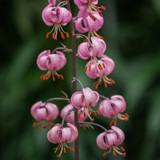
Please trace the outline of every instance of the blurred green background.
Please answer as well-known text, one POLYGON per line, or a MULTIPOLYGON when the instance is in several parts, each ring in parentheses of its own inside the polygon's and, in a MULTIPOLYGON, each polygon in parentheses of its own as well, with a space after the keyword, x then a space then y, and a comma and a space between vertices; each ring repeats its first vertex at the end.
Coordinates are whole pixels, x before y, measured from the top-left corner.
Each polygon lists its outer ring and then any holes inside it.
MULTIPOLYGON (((123 144, 128 156, 125 158, 118 156, 115 157, 111 154, 104 158, 102 157, 103 151, 98 148, 96 144, 96 136, 103 130, 97 129, 84 131, 80 128, 80 160, 104 160, 108 159, 147 160, 160 160, 160 80, 160 0, 104 0, 100 2, 107 8, 104 14, 105 23, 100 33, 104 38, 108 47, 106 54, 115 60, 116 68, 110 76, 116 81, 116 85, 107 88, 99 87, 98 91, 103 95, 108 97, 115 94, 120 94, 125 97, 127 104, 127 108, 126 112, 131 116, 129 122, 122 122, 118 121, 118 126, 124 130, 126 138, 123 144)), ((34 102, 41 100, 45 102, 48 98, 55 97, 62 97, 61 90, 66 92, 70 96, 72 92, 72 86, 71 81, 72 74, 71 58, 68 52, 66 54, 68 62, 65 68, 59 72, 65 76, 65 81, 57 80, 54 84, 51 80, 47 81, 42 81, 38 78, 46 72, 40 71, 36 65, 36 58, 41 51, 48 49, 52 50, 61 45, 51 39, 45 39, 46 32, 50 31, 50 27, 45 26, 41 18, 41 13, 43 9, 47 4, 47 0, 10 0, 12 1, 0 0, 0 7, 1 22, 0 29, 1 41, 0 86, 0 123, 1 141, 0 160, 51 160, 56 159, 53 148, 56 146, 49 143, 46 138, 47 129, 40 132, 39 127, 32 128, 33 119, 30 114, 30 108, 34 102)), ((89 79, 84 72, 86 61, 78 59, 78 77, 85 86, 89 86, 93 89, 92 85, 94 81, 89 79)), ((109 120, 101 117, 94 117, 96 122, 101 124, 108 128, 109 120)), ((62 160, 73 160, 75 154, 68 152, 62 156, 62 160)), ((61 41, 70 48, 72 44, 70 40, 61 41)), ((78 9, 74 5, 72 0, 73 15, 75 16, 78 9)), ((55 102, 61 110, 66 103, 59 102, 55 102)), ((60 116, 56 122, 61 122, 60 116)), ((65 29, 69 30, 69 24, 65 29)))

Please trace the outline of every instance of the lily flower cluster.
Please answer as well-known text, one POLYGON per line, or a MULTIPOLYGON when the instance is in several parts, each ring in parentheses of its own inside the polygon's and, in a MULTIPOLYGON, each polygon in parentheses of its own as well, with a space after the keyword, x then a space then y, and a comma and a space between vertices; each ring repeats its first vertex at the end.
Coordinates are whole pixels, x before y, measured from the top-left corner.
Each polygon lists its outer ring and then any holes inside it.
MULTIPOLYGON (((55 154, 59 150, 58 158, 60 158, 63 152, 66 153, 66 148, 74 153, 74 148, 68 145, 76 140, 79 134, 79 132, 76 126, 77 122, 80 127, 86 127, 94 125, 99 127, 105 131, 97 136, 96 142, 98 147, 103 150, 107 150, 102 154, 105 156, 112 151, 114 156, 117 154, 124 156, 126 155, 124 147, 117 147, 122 144, 125 138, 123 131, 117 127, 117 119, 127 121, 129 117, 128 113, 122 114, 126 108, 126 103, 124 98, 119 95, 114 95, 109 98, 105 97, 88 87, 84 88, 80 80, 73 76, 73 81, 78 81, 81 87, 81 91, 77 91, 72 94, 70 98, 65 94, 66 98, 51 98, 45 102, 39 101, 34 104, 31 108, 31 114, 37 122, 33 122, 33 127, 39 125, 41 131, 49 126, 49 130, 46 136, 49 142, 59 145, 55 149, 55 154), (111 118, 110 125, 111 129, 108 130, 104 127, 94 122, 94 118, 91 117, 92 112, 95 115, 111 118), (60 108, 55 104, 50 102, 58 100, 68 101, 68 104, 59 111, 60 108), (59 112, 62 119, 62 123, 53 123, 59 115, 59 112), (94 110, 98 103, 99 105, 98 109, 94 110), (99 98, 103 98, 102 102, 99 98), (89 122, 86 121, 89 117, 89 122), (66 122, 67 127, 64 126, 66 122), (74 113, 78 113, 78 115, 74 113)), ((48 0, 48 4, 42 12, 42 19, 47 26, 52 26, 52 30, 45 35, 47 39, 51 33, 53 39, 57 41, 58 31, 59 31, 62 39, 65 39, 65 34, 67 38, 69 38, 69 34, 63 30, 62 26, 66 26, 70 22, 75 22, 75 27, 80 33, 84 33, 88 32, 88 37, 82 34, 75 34, 72 29, 71 34, 77 38, 84 36, 86 40, 79 45, 77 51, 77 56, 84 60, 89 60, 85 67, 85 71, 88 77, 94 79, 99 78, 94 84, 96 89, 103 83, 106 88, 108 84, 111 85, 116 83, 113 80, 107 76, 115 69, 115 64, 113 60, 104 54, 107 48, 106 44, 102 37, 97 34, 97 32, 103 25, 104 21, 101 9, 105 10, 104 6, 98 7, 97 8, 98 0, 73 0, 79 9, 79 12, 76 18, 72 18, 72 14, 69 8, 64 7, 70 0, 60 1, 58 5, 56 5, 56 0, 48 0)), ((49 50, 45 50, 38 55, 37 62, 38 68, 43 71, 47 71, 46 75, 41 75, 40 79, 47 80, 51 77, 54 82, 56 78, 64 80, 64 77, 58 73, 66 64, 67 60, 63 52, 71 52, 73 51, 62 44, 63 47, 54 49, 53 51, 49 50)))

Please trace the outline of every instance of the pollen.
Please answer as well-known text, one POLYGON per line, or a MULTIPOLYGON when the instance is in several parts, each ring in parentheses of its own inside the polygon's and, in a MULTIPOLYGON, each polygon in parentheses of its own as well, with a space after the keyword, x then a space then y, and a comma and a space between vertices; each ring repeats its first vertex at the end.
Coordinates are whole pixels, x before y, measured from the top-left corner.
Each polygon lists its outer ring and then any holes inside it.
POLYGON ((48 39, 50 34, 49 31, 46 35, 46 39, 48 39))
POLYGON ((101 8, 105 11, 106 9, 102 4, 101 8))
POLYGON ((69 38, 69 33, 67 32, 65 33, 67 38, 69 38))
POLYGON ((61 37, 64 41, 65 37, 64 35, 63 32, 60 32, 61 36, 61 37))

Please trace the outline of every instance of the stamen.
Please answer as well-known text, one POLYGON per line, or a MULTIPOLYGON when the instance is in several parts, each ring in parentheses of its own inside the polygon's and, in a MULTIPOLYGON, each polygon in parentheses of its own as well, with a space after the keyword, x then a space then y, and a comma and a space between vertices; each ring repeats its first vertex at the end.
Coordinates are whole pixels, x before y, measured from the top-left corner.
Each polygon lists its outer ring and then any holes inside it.
POLYGON ((67 38, 69 38, 69 33, 67 32, 65 33, 67 38))
POLYGON ((64 146, 64 153, 66 153, 66 150, 64 146))
POLYGON ((104 152, 103 155, 103 157, 106 157, 108 153, 109 152, 104 152))
POLYGON ((44 130, 43 129, 43 126, 40 126, 40 131, 44 130))
POLYGON ((114 120, 114 126, 118 125, 117 124, 116 120, 115 122, 114 120))
POLYGON ((55 81, 55 76, 52 77, 53 81, 55 81))
POLYGON ((98 110, 97 109, 96 111, 99 116, 100 114, 98 110))
POLYGON ((105 88, 107 88, 107 84, 108 83, 104 82, 105 88))
POLYGON ((58 150, 58 147, 57 146, 54 152, 55 154, 58 150))
POLYGON ((52 33, 52 38, 55 39, 55 33, 52 33))
POLYGON ((124 153, 125 151, 125 150, 122 146, 121 149, 124 153))
POLYGON ((60 32, 61 36, 61 37, 64 41, 65 37, 64 35, 63 32, 60 32))
POLYGON ((59 75, 62 80, 64 80, 64 77, 61 75, 59 75))
POLYGON ((33 122, 32 127, 35 127, 36 126, 36 122, 33 122))
POLYGON ((115 84, 115 81, 110 78, 108 79, 113 83, 111 84, 115 84))
POLYGON ((77 117, 77 119, 81 118, 81 113, 79 113, 77 117))
POLYGON ((104 63, 102 64, 104 68, 106 67, 104 63))
POLYGON ((100 35, 98 35, 99 38, 103 40, 105 39, 100 35))
POLYGON ((46 35, 46 39, 48 39, 50 34, 50 33, 49 31, 46 35))
POLYGON ((102 4, 101 8, 105 11, 106 9, 102 4))
POLYGON ((97 116, 97 113, 96 112, 92 112, 96 115, 94 116, 97 116))
POLYGON ((84 39, 84 42, 88 42, 88 40, 86 39, 84 39))
POLYGON ((92 14, 92 12, 89 13, 89 14, 92 20, 95 21, 96 19, 92 14))
POLYGON ((103 68, 101 65, 102 64, 99 64, 98 67, 101 71, 103 68))
POLYGON ((91 71, 91 64, 89 67, 89 71, 91 71))
POLYGON ((115 150, 113 150, 113 155, 116 156, 115 150))
POLYGON ((43 76, 45 75, 41 75, 40 79, 43 79, 43 76))
POLYGON ((87 67, 85 67, 85 73, 87 71, 87 67))
POLYGON ((129 120, 129 114, 127 113, 125 113, 126 116, 129 120))

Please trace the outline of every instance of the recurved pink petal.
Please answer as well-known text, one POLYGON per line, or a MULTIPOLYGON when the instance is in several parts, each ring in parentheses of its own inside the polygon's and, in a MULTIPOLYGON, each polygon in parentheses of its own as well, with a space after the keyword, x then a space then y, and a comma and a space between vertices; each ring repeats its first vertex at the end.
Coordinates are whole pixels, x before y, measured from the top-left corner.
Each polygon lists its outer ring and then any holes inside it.
POLYGON ((97 136, 96 142, 99 148, 103 149, 104 150, 105 150, 110 147, 104 142, 104 138, 107 138, 105 137, 106 133, 107 132, 104 132, 100 134, 97 136))
POLYGON ((80 33, 84 33, 89 31, 88 27, 88 23, 86 19, 80 18, 78 18, 75 23, 75 26, 78 32, 79 30, 80 33), (82 25, 83 24, 85 25, 82 25))
POLYGON ((112 126, 111 128, 117 135, 117 141, 115 145, 117 146, 123 143, 123 142, 125 138, 124 132, 119 128, 115 126, 112 126))
POLYGON ((119 95, 115 95, 113 96, 112 96, 110 101, 113 108, 116 113, 117 114, 125 111, 126 107, 126 103, 123 97, 119 95))
POLYGON ((42 52, 41 52, 38 57, 37 60, 37 66, 42 70, 47 70, 48 69, 47 66, 49 60, 48 57, 50 55, 51 51, 50 50, 46 50, 42 52))

